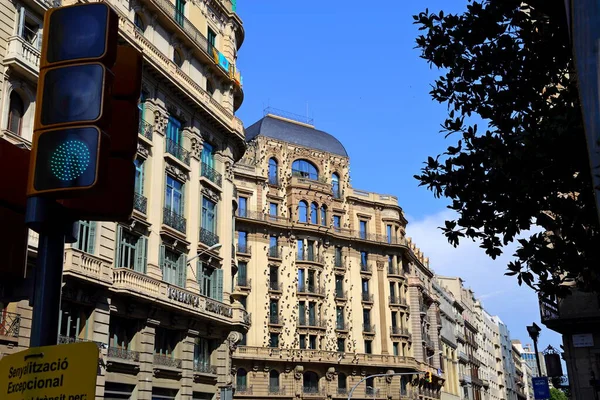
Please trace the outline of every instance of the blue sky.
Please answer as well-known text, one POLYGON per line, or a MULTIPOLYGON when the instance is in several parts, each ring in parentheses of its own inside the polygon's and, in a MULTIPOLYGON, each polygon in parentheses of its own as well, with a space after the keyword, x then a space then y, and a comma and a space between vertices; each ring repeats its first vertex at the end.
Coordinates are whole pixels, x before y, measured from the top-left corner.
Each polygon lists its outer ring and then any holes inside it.
POLYGON ((435 199, 427 189, 418 187, 413 175, 418 173, 427 156, 439 154, 449 144, 438 131, 445 116, 445 106, 432 101, 429 95, 430 86, 439 73, 420 58, 415 46, 415 37, 420 34, 411 17, 426 8, 433 11, 456 12, 465 8, 468 0, 432 0, 383 2, 324 0, 238 0, 238 12, 245 24, 246 38, 238 57, 238 63, 244 78, 245 101, 237 114, 247 126, 261 118, 264 107, 269 106, 304 115, 314 118, 316 127, 337 137, 345 146, 350 156, 352 186, 360 189, 396 195, 409 220, 407 233, 430 258, 432 268, 441 275, 459 275, 481 297, 487 310, 492 314, 497 314, 508 326, 514 339, 530 343, 525 326, 534 321, 543 328, 539 347, 560 346, 561 337, 540 324, 536 296, 530 289, 519 287, 514 279, 503 275, 511 252, 495 261, 490 260, 474 243, 463 243, 457 250, 450 246, 437 228, 449 214, 444 199, 435 199))

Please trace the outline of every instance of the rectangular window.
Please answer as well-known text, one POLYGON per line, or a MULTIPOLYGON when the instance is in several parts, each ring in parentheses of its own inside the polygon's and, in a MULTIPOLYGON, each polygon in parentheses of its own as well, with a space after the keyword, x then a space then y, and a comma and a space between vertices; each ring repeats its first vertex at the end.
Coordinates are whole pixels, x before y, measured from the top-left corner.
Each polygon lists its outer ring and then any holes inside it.
POLYGON ((210 143, 206 142, 204 142, 201 156, 201 160, 202 164, 207 166, 211 168, 214 168, 214 148, 210 143))
POLYGON ((394 356, 398 356, 399 354, 399 343, 397 342, 393 342, 393 354, 394 356))
POLYGON ((155 330, 155 339, 154 348, 155 354, 168 356, 173 357, 173 352, 175 351, 176 345, 179 339, 178 335, 173 331, 158 326, 155 330))
POLYGON ((299 302, 299 312, 298 310, 299 318, 299 325, 304 326, 306 326, 306 304, 304 301, 300 301, 302 302, 299 302))
POLYGON ((363 309, 363 321, 365 325, 370 325, 370 320, 371 322, 370 315, 370 310, 368 309, 363 309))
POLYGON ((216 234, 216 203, 209 199, 203 196, 202 201, 202 228, 211 233, 216 234))
POLYGON ((211 364, 211 360, 210 360, 212 352, 215 348, 213 340, 199 337, 195 339, 194 346, 194 367, 208 368, 211 364))
POLYGON ((181 122, 174 117, 169 115, 167 126, 167 152, 177 156, 178 148, 176 147, 169 147, 172 146, 181 146, 182 138, 181 129, 182 131, 182 126, 181 122))
POLYGON ((117 241, 115 266, 118 268, 129 268, 141 273, 146 273, 147 259, 147 239, 145 236, 141 236, 124 229, 121 225, 118 225, 117 230, 117 241))
POLYGON ((175 21, 181 26, 185 25, 184 24, 185 8, 185 4, 186 4, 185 0, 176 0, 175 15, 175 21))
POLYGON ((143 195, 144 193, 144 172, 145 168, 144 159, 140 158, 136 158, 134 162, 136 170, 135 175, 135 179, 134 190, 136 194, 143 195))
POLYGON ((307 243, 308 261, 315 261, 315 243, 316 242, 308 240, 307 243))
POLYGON ((308 312, 309 316, 309 326, 316 326, 316 303, 314 302, 309 302, 309 308, 308 312))
POLYGON ((297 260, 304 260, 304 245, 303 240, 297 240, 297 260))
POLYGON ((335 291, 336 298, 344 298, 343 289, 343 281, 344 277, 340 275, 336 275, 335 278, 335 287, 336 293, 335 291))
POLYGON ((210 28, 208 28, 208 32, 207 36, 209 45, 210 47, 214 47, 216 44, 216 33, 210 28))
POLYGON ((301 292, 305 292, 305 270, 303 269, 298 269, 298 291, 301 292))
POLYGON ((247 282, 247 262, 240 261, 239 263, 238 261, 238 267, 237 278, 238 286, 246 286, 247 282))
POLYGON ((279 333, 271 332, 270 335, 269 343, 269 347, 274 348, 278 348, 279 346, 279 333))
POLYGON ((214 268, 208 265, 198 262, 197 266, 198 276, 198 281, 200 288, 200 294, 219 301, 223 301, 223 270, 214 268))
POLYGON ((78 240, 73 245, 73 247, 79 250, 90 254, 94 253, 96 237, 96 221, 79 221, 79 231, 78 240))
POLYGON ((238 252, 244 253, 248 253, 247 244, 247 232, 243 231, 238 231, 238 252))
POLYGON ((396 291, 396 286, 395 282, 390 282, 389 285, 390 289, 390 293, 391 301, 394 302, 396 295, 395 297, 396 291))
POLYGON ((269 215, 272 216, 277 216, 278 214, 278 204, 276 203, 272 203, 272 201, 269 205, 269 215))
POLYGON ((269 307, 269 311, 271 318, 272 323, 277 323, 279 313, 278 308, 279 303, 277 299, 271 299, 270 302, 269 307))
POLYGON ((240 196, 239 199, 239 207, 237 213, 238 216, 243 217, 247 217, 247 203, 248 199, 245 197, 240 196))
POLYGON ((335 257, 334 259, 335 267, 342 267, 342 248, 340 247, 335 247, 335 257))
MULTIPOLYGON (((59 316, 59 335, 71 338, 87 339, 88 335, 88 323, 87 325, 88 314, 85 309, 68 303, 62 306, 59 316)), ((127 342, 133 338, 134 330, 132 335, 121 335, 127 342)), ((114 324, 111 318, 111 329, 115 326, 125 327, 125 324, 114 324)), ((90 337, 93 332, 89 332, 90 337)))
POLYGON ((177 252, 161 244, 161 265, 163 280, 168 283, 182 287, 185 287, 186 271, 187 264, 186 263, 186 255, 177 252))
POLYGON ((315 335, 309 335, 309 349, 316 350, 317 348, 317 336, 315 335))
POLYGON ((386 228, 387 242, 391 244, 392 242, 392 225, 386 225, 386 228))
POLYGON ((368 253, 365 251, 361 251, 360 253, 361 259, 360 263, 361 267, 366 267, 368 264, 368 253))
POLYGON ((271 289, 276 290, 280 289, 279 288, 278 279, 279 281, 279 270, 277 266, 271 265, 269 268, 269 277, 270 285, 271 289))
POLYGON ((395 311, 394 310, 391 314, 391 320, 392 326, 393 328, 397 327, 397 312, 395 311))
POLYGON ((372 340, 365 340, 364 343, 365 349, 365 353, 368 354, 372 354, 372 340))
POLYGON ((336 306, 336 328, 341 330, 345 329, 344 309, 340 306, 336 306))
POLYGON ((315 277, 315 271, 313 270, 308 270, 308 280, 307 278, 308 291, 311 293, 315 293, 316 286, 315 277))
POLYGON ((366 239, 367 235, 367 221, 363 220, 360 220, 359 225, 360 229, 359 227, 360 238, 362 239, 366 239))
POLYGON ((345 339, 343 338, 338 338, 337 341, 337 351, 340 352, 345 352, 345 339))
POLYGON ((306 349, 306 335, 299 335, 299 345, 300 349, 306 349))
POLYGON ((362 293, 365 294, 369 294, 369 281, 366 279, 362 279, 362 293))
POLYGON ((179 216, 183 216, 184 212, 183 213, 184 204, 183 200, 184 198, 183 194, 184 186, 183 184, 167 174, 166 179, 165 208, 171 212, 179 216))
POLYGON ((339 230, 341 227, 341 217, 338 215, 334 215, 333 218, 333 225, 334 229, 339 230))

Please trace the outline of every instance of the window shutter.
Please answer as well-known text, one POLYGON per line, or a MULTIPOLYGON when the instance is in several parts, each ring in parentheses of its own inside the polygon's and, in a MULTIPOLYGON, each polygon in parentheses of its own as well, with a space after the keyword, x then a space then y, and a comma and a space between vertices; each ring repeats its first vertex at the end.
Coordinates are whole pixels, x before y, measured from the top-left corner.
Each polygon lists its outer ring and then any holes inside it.
POLYGON ((122 263, 121 258, 121 253, 122 231, 122 225, 121 225, 117 223, 116 242, 115 254, 114 267, 116 268, 120 268, 122 263))
POLYGON ((146 274, 147 260, 147 246, 148 240, 144 235, 138 239, 136 246, 136 266, 135 271, 146 274))
POLYGON ((187 255, 185 254, 181 254, 178 261, 178 275, 179 286, 185 289, 186 283, 187 261, 187 255))
POLYGON ((165 245, 161 243, 160 247, 159 262, 161 271, 163 275, 163 281, 164 279, 164 273, 165 255, 165 245))
POLYGON ((216 289, 214 293, 214 298, 219 301, 223 301, 223 270, 219 269, 215 269, 214 273, 215 277, 214 281, 216 284, 216 289))
POLYGON ((96 237, 96 222, 94 221, 89 221, 88 224, 89 224, 88 243, 88 247, 87 252, 90 254, 94 254, 95 245, 96 237))
POLYGON ((72 244, 72 247, 77 249, 81 249, 80 245, 82 229, 82 225, 84 224, 84 221, 78 221, 78 226, 77 241, 72 244))

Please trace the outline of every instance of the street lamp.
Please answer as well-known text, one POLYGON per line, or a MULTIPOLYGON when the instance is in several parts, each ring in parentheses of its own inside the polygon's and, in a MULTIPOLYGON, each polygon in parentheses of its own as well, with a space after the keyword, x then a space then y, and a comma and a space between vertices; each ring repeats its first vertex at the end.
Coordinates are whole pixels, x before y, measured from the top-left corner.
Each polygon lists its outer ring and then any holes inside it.
POLYGON ((218 243, 216 243, 208 248, 201 251, 197 253, 194 257, 190 258, 187 262, 189 264, 194 260, 202 255, 207 252, 210 251, 216 250, 222 247, 222 244, 218 243))
POLYGON ((354 390, 364 381, 370 378, 379 377, 388 377, 397 376, 421 374, 425 374, 425 372, 403 372, 399 373, 389 373, 375 374, 364 377, 356 384, 353 386, 348 395, 348 400, 351 400, 354 390))
POLYGON ((541 329, 535 322, 530 326, 526 326, 527 330, 530 337, 533 341, 534 345, 535 356, 537 365, 538 373, 538 377, 540 377, 542 373, 537 343, 541 329))
POLYGON ((426 362, 430 359, 438 355, 441 355, 443 353, 441 350, 439 351, 431 356, 430 356, 426 358, 426 362))

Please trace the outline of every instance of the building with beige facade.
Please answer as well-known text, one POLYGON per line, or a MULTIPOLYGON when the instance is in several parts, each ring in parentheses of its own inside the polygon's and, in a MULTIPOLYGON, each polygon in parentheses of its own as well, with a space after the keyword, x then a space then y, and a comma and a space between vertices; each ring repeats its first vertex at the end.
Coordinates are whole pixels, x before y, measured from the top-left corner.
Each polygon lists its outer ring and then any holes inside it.
POLYGON ((399 399, 410 398, 439 399, 444 377, 436 375, 440 366, 439 318, 438 301, 432 287, 433 271, 429 268, 428 261, 405 234, 406 220, 395 196, 363 191, 350 186, 349 157, 343 145, 332 136, 315 128, 311 121, 270 110, 263 118, 247 128, 248 152, 233 168, 239 204, 236 221, 236 230, 238 270, 233 283, 233 296, 251 313, 251 327, 234 352, 232 364, 235 375, 235 399, 292 398, 347 398, 349 392, 361 379, 366 378, 354 393, 353 398, 399 399), (392 372, 408 372, 404 377, 367 377, 372 374, 392 372), (416 372, 433 372, 431 384, 416 372))
MULTIPOLYGON (((242 123, 234 114, 243 101, 241 77, 236 67, 238 51, 245 37, 242 23, 231 0, 205 0, 194 2, 159 0, 112 1, 108 2, 118 12, 120 39, 142 52, 144 58, 135 195, 135 211, 131 220, 123 224, 88 221, 80 221, 78 242, 65 249, 63 295, 58 336, 60 342, 95 341, 101 349, 102 366, 99 371, 96 399, 212 399, 226 396, 232 392, 231 350, 249 326, 249 319, 241 304, 233 300, 230 283, 237 268, 235 253, 231 252, 234 227, 233 211, 237 205, 231 166, 244 155, 246 145, 242 123)), ((0 137, 30 147, 44 12, 58 3, 42 0, 6 1, 0 2, 0 55, 3 72, 0 76, 0 137)), ((0 304, 0 353, 10 353, 28 347, 32 312, 27 301, 9 301, 0 304)), ((35 264, 37 237, 32 233, 30 237, 30 263, 35 264)))
POLYGON ((511 353, 513 362, 515 367, 514 386, 515 391, 517 400, 527 400, 528 394, 526 387, 526 371, 524 365, 526 365, 522 359, 521 354, 519 350, 519 346, 515 345, 514 340, 512 343, 512 349, 511 353))

